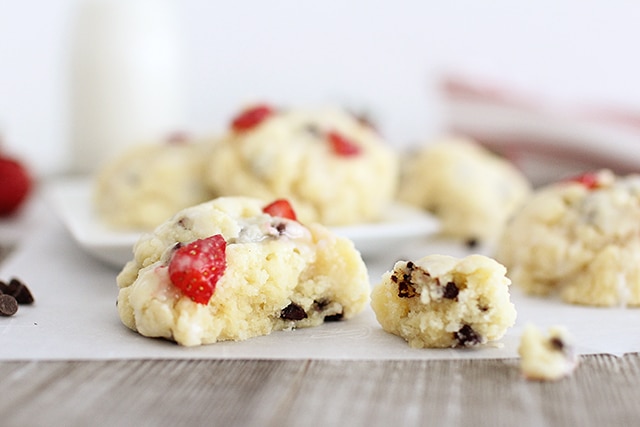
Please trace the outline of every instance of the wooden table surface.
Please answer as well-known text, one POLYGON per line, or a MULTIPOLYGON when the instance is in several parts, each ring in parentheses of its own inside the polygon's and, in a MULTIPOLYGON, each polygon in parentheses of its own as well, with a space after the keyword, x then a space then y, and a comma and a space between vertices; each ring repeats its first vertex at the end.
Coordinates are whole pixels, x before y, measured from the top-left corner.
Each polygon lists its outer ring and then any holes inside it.
POLYGON ((0 363, 0 426, 87 426, 91 425, 174 426, 182 425, 251 426, 405 426, 418 425, 457 426, 640 426, 640 355, 634 354, 622 358, 600 355, 583 357, 582 364, 572 376, 556 382, 530 382, 521 378, 516 360, 407 361, 229 360, 160 360, 32 362, 22 361, 0 363))

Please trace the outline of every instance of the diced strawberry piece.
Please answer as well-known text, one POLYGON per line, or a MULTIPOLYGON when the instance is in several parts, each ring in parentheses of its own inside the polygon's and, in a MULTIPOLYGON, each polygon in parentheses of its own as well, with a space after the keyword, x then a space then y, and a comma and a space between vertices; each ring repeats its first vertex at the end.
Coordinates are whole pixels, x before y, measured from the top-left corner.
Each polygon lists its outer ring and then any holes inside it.
POLYGON ((590 190, 593 189, 598 188, 600 185, 598 178, 598 174, 593 172, 586 172, 586 173, 573 177, 569 178, 567 181, 571 182, 575 182, 581 184, 590 190))
POLYGON ((354 156, 360 154, 361 148, 349 139, 343 135, 335 131, 331 131, 326 135, 329 141, 334 152, 335 153, 341 156, 349 157, 350 156, 354 156))
POLYGON ((8 216, 16 212, 26 199, 31 190, 32 184, 31 178, 23 164, 11 158, 0 156, 0 216, 8 216))
POLYGON ((293 220, 297 220, 295 212, 288 200, 284 199, 278 199, 263 208, 263 212, 275 217, 280 217, 289 219, 293 220))
POLYGON ((199 239, 180 247, 173 253, 169 263, 169 275, 171 282, 196 303, 207 304, 214 292, 218 281, 225 271, 226 267, 226 242, 223 236, 219 234, 203 239, 199 239))
POLYGON ((243 111, 232 120, 231 126, 234 131, 245 131, 254 128, 275 112, 269 105, 258 105, 243 111))

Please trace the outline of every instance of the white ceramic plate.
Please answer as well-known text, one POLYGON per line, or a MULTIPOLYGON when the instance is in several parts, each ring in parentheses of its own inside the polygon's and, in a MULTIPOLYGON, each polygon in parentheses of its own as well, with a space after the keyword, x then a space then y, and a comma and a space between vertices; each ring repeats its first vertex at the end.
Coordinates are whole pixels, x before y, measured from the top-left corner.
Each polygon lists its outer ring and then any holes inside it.
MULTIPOLYGON (((65 225, 79 245, 91 254, 101 260, 119 268, 132 258, 132 247, 143 232, 130 232, 114 231, 101 222, 93 212, 91 191, 91 182, 85 178, 56 180, 46 188, 46 196, 65 225)), ((333 227, 334 233, 350 238, 364 257, 372 257, 387 252, 396 245, 403 245, 436 233, 439 228, 439 222, 432 216, 418 209, 397 203, 389 206, 382 221, 351 226, 333 227)))

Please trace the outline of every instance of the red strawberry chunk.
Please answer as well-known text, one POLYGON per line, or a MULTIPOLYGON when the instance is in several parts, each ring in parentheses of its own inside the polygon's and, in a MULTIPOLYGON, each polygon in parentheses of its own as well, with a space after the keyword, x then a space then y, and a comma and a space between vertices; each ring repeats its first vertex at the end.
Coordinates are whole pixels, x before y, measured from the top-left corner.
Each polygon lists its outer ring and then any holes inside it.
POLYGON ((588 172, 568 179, 567 181, 571 182, 575 182, 581 184, 590 190, 598 188, 600 185, 598 178, 598 174, 592 172, 588 172))
POLYGON ((207 304, 214 292, 216 285, 226 268, 226 240, 219 234, 203 239, 196 240, 178 248, 173 254, 169 263, 169 275, 171 282, 196 303, 207 304))
POLYGON ((249 130, 257 126, 275 112, 269 105, 258 105, 243 111, 232 120, 231 126, 234 131, 244 131, 249 130))
POLYGON ((288 200, 284 199, 278 199, 263 208, 263 212, 275 217, 280 217, 289 219, 293 220, 297 220, 295 212, 288 200))
POLYGON ((349 139, 343 135, 335 131, 330 131, 327 135, 330 144, 334 152, 338 155, 347 157, 354 156, 360 154, 361 150, 359 146, 349 139))

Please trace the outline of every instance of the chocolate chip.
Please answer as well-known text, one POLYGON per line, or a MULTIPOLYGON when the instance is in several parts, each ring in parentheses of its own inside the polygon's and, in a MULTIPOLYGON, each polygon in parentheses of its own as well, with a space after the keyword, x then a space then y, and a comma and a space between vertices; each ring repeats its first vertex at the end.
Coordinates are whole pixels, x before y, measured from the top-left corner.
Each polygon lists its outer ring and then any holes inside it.
POLYGON ((283 222, 284 223, 278 223, 275 227, 280 236, 281 235, 285 233, 287 228, 287 224, 283 222))
POLYGON ((323 299, 325 298, 318 300, 314 300, 313 306, 315 310, 322 312, 331 302, 329 299, 323 299))
POLYGON ((468 249, 472 249, 477 247, 479 243, 479 241, 477 238, 471 237, 472 238, 468 238, 465 242, 465 244, 468 249))
POLYGON ((402 273, 402 277, 398 277, 399 272, 393 275, 392 275, 391 279, 393 282, 398 284, 398 297, 403 298, 411 298, 417 295, 416 291, 411 280, 411 273, 415 266, 413 262, 409 261, 406 265, 408 272, 402 273))
POLYGON ((403 281, 399 283, 398 284, 398 297, 403 298, 412 298, 416 296, 416 292, 410 281, 403 281))
POLYGON ((455 338, 457 341, 456 347, 471 347, 481 343, 481 338, 479 334, 475 331, 468 325, 464 325, 460 330, 454 333, 455 338))
MULTIPOLYGON (((323 311, 333 302, 329 299, 323 298, 325 299, 315 300, 313 304, 313 309, 321 313, 323 311)), ((338 321, 342 320, 343 316, 343 312, 339 312, 334 314, 328 315, 324 317, 324 321, 327 322, 338 321)))
POLYGON ((331 322, 340 321, 342 320, 344 316, 343 312, 341 312, 333 315, 325 316, 324 321, 327 322, 331 322))
POLYGON ((12 296, 7 294, 2 294, 0 297, 0 316, 6 316, 4 317, 13 316, 17 312, 18 308, 18 303, 16 299, 12 296))
POLYGON ((24 305, 28 305, 34 303, 34 299, 30 291, 26 285, 22 282, 16 278, 12 278, 8 286, 8 292, 3 292, 12 296, 16 299, 18 304, 24 305))
POLYGON ((457 299, 458 293, 459 295, 459 290, 455 283, 453 282, 448 282, 445 287, 443 293, 443 298, 450 299, 457 299))
POLYGON ((550 343, 553 349, 559 351, 563 351, 565 346, 563 341, 559 338, 557 337, 553 337, 552 339, 551 337, 550 343))
POLYGON ((281 311, 280 317, 283 319, 297 321, 307 318, 307 314, 302 307, 292 302, 287 306, 283 309, 281 311))

